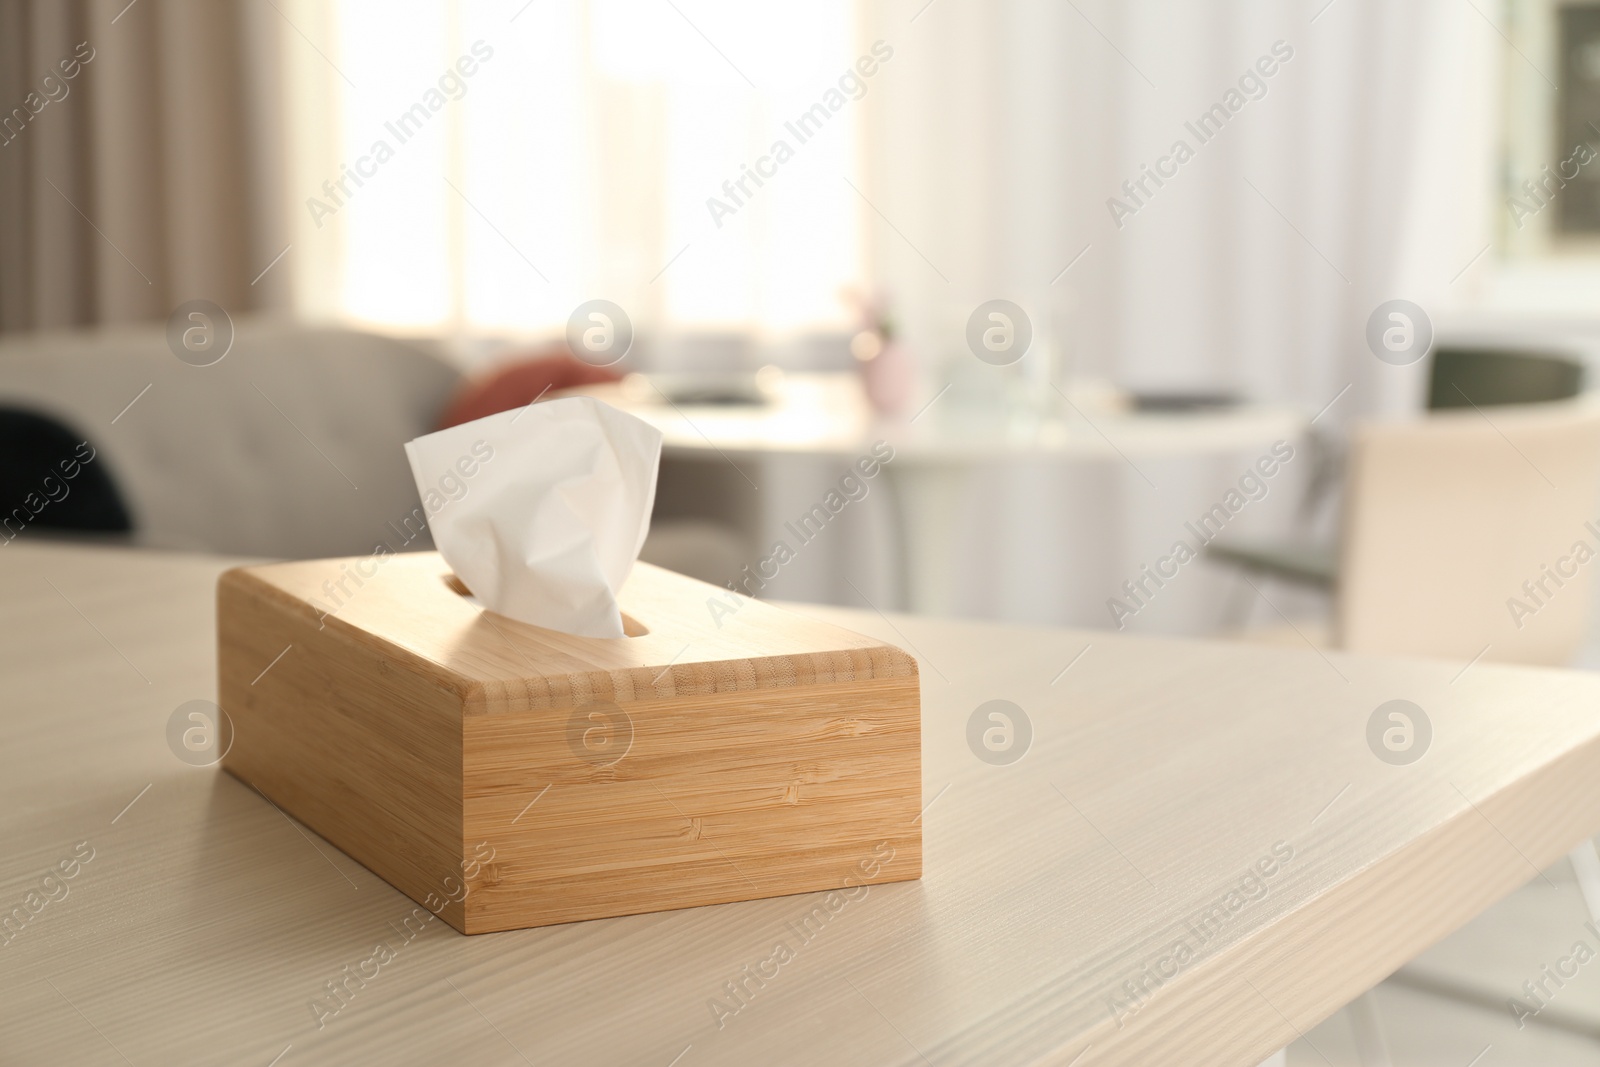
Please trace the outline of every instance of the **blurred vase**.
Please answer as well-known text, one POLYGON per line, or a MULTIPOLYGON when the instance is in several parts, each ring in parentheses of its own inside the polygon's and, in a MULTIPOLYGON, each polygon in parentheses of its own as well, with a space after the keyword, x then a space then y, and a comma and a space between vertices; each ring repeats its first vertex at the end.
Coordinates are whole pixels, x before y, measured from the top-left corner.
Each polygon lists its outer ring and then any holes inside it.
MULTIPOLYGON (((894 340, 883 340, 873 335, 879 342, 870 358, 861 359, 858 351, 858 367, 867 400, 874 412, 880 415, 893 416, 904 412, 911 399, 915 384, 915 363, 907 347, 894 340)), ((852 346, 855 350, 865 346, 852 346)))

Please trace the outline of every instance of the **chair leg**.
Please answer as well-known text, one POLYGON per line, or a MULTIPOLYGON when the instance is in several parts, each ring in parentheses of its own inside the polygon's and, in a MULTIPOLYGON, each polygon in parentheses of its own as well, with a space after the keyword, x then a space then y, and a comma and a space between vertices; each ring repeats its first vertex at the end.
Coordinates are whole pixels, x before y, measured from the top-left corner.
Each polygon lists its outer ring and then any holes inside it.
POLYGON ((1373 993, 1368 991, 1349 1004, 1346 1009, 1355 1039, 1358 1060, 1363 1067, 1394 1067, 1382 1030, 1373 993))
POLYGON ((1591 917, 1596 923, 1600 925, 1600 853, 1597 853, 1594 839, 1586 839, 1568 855, 1591 917))
POLYGON ((1225 634, 1230 634, 1236 631, 1243 631, 1248 623, 1254 606, 1255 592, 1245 579, 1245 571, 1241 568, 1236 571, 1231 588, 1225 597, 1218 628, 1225 634))

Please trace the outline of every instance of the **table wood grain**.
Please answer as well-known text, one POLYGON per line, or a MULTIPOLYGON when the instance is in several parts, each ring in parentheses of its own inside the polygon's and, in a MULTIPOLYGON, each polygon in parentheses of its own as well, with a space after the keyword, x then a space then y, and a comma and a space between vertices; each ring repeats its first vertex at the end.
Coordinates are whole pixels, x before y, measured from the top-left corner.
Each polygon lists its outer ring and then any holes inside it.
POLYGON ((906 648, 919 658, 924 690, 924 876, 829 905, 817 893, 473 937, 415 918, 411 902, 224 772, 182 764, 167 747, 166 722, 182 702, 215 697, 214 583, 226 560, 17 542, 0 549, 0 923, 0 1063, 621 1063, 684 1067, 708 1064, 1255 1064, 1600 829, 1600 677, 1480 663, 1393 661, 1336 654, 885 616, 873 610, 799 609, 906 648), (1415 701, 1433 723, 1430 749, 1410 766, 1381 762, 1367 744, 1372 711, 1392 699, 1415 701), (1013 700, 1032 723, 1031 747, 1011 765, 982 763, 968 746, 968 720, 981 703, 1013 700))

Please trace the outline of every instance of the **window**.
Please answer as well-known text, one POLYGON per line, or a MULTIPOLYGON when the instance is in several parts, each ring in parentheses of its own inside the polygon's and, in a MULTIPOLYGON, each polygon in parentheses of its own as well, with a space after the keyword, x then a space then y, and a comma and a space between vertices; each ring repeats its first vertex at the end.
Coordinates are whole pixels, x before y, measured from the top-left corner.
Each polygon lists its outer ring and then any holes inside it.
POLYGON ((624 306, 640 333, 712 329, 775 334, 842 326, 849 315, 842 293, 860 282, 862 209, 855 193, 858 115, 845 106, 779 166, 769 157, 787 122, 806 111, 857 57, 853 0, 820 0, 794 9, 714 0, 550 0, 439 4, 346 0, 320 5, 304 0, 283 7, 296 32, 284 36, 289 136, 294 148, 289 182, 304 306, 366 323, 458 334, 533 335, 559 332, 578 303, 601 297, 624 306))
POLYGON ((1600 251, 1600 3, 1523 0, 1509 5, 1510 29, 1507 62, 1507 150, 1505 170, 1505 244, 1513 255, 1592 254, 1600 251))
POLYGON ((1552 225, 1558 238, 1600 236, 1600 167, 1591 166, 1600 150, 1600 73, 1600 4, 1570 5, 1560 10, 1557 26, 1557 96, 1555 110, 1558 149, 1573 147, 1567 158, 1557 165, 1558 176, 1569 183, 1555 200, 1552 225))

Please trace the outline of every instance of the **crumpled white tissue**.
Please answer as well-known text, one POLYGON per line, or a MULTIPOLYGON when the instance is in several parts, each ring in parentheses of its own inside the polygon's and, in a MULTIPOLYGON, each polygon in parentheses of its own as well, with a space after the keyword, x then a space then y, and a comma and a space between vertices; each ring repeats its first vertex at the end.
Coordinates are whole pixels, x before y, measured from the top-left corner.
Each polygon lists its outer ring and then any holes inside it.
POLYGON ((436 546, 462 582, 485 608, 527 623, 582 636, 616 639, 625 636, 617 596, 646 538, 655 493, 662 436, 653 426, 591 397, 575 396, 537 403, 419 437, 405 446, 436 546))

